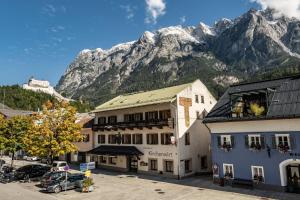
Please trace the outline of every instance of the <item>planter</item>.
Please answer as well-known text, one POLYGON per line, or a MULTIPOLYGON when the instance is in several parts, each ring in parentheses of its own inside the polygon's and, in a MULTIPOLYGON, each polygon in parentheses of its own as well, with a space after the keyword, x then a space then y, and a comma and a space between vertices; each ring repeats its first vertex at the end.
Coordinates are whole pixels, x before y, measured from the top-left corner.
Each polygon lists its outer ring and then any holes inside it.
POLYGON ((94 191, 94 186, 90 186, 88 187, 84 187, 82 188, 82 192, 90 192, 94 191))

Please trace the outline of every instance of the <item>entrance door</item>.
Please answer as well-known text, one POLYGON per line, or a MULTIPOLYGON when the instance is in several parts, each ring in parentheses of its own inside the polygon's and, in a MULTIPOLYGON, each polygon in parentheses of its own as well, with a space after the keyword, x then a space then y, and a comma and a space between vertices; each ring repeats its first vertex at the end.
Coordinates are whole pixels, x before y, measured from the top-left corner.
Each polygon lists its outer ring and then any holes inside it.
POLYGON ((293 193, 300 193, 300 165, 298 164, 291 164, 286 167, 287 175, 287 191, 293 193))
POLYGON ((129 171, 133 172, 137 172, 138 168, 138 160, 136 156, 130 156, 128 157, 129 165, 129 171))

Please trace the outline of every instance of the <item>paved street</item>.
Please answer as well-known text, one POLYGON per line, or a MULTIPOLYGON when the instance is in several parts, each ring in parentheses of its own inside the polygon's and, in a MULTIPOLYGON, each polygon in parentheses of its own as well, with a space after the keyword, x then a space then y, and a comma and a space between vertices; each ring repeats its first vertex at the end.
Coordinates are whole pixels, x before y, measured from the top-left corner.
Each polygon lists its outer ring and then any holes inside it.
POLYGON ((104 199, 117 200, 138 200, 177 199, 183 200, 181 199, 197 200, 202 199, 219 200, 244 200, 259 199, 263 200, 268 199, 300 200, 300 195, 294 194, 271 192, 267 191, 240 189, 228 187, 220 187, 213 184, 212 185, 211 178, 206 176, 202 177, 193 177, 178 181, 178 180, 142 175, 126 174, 101 170, 95 170, 92 176, 95 183, 95 191, 91 193, 82 193, 72 190, 58 194, 49 194, 40 192, 40 188, 36 186, 38 182, 26 183, 18 183, 18 182, 0 185, 0 200, 14 200, 18 199, 27 200, 37 199, 42 200, 48 200, 57 199, 66 200, 70 199, 79 200, 87 199, 94 200, 104 199))

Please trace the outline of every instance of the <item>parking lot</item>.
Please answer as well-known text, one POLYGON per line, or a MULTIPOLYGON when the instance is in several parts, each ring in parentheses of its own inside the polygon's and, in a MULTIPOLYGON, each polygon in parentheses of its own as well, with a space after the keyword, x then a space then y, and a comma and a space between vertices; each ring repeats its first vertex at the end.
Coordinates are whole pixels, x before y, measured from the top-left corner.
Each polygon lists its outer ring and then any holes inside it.
MULTIPOLYGON (((50 194, 42 192, 38 182, 24 183, 16 182, 5 184, 0 184, 0 200, 13 200, 18 199, 27 200, 38 199, 43 200, 60 199, 64 200, 71 199, 79 200, 86 199, 97 199, 123 200, 134 199, 138 200, 167 199, 187 199, 192 200, 207 199, 216 200, 220 199, 225 200, 242 200, 259 199, 263 200, 270 199, 300 200, 300 195, 294 194, 272 192, 268 191, 254 190, 240 189, 228 187, 222 187, 212 184, 211 178, 208 176, 197 176, 181 180, 177 180, 166 178, 142 175, 138 174, 126 174, 102 170, 95 170, 92 175, 95 183, 95 191, 88 193, 82 193, 79 191, 71 190, 57 194, 50 194)), ((22 164, 26 163, 24 160, 22 164)))

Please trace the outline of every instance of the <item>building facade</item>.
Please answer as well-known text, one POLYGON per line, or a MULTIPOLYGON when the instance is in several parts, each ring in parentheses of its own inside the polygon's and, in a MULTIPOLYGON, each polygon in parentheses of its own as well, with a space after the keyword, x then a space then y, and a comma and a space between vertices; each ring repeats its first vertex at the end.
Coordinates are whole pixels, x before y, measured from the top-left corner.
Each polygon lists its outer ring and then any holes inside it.
POLYGON ((202 123, 202 119, 214 105, 216 101, 201 81, 198 80, 193 83, 145 92, 119 96, 97 107, 95 111, 95 119, 93 128, 94 132, 95 148, 89 152, 89 159, 96 162, 98 167, 118 170, 123 171, 133 171, 152 174, 160 174, 164 176, 174 177, 178 178, 191 175, 200 172, 209 172, 211 160, 209 149, 210 137, 208 129, 202 123))
POLYGON ((225 184, 251 183, 254 187, 259 188, 270 189, 293 192, 300 192, 300 100, 300 77, 291 77, 287 78, 260 82, 236 85, 230 87, 207 116, 204 121, 210 130, 212 143, 211 145, 214 176, 216 180, 225 180, 225 184))

